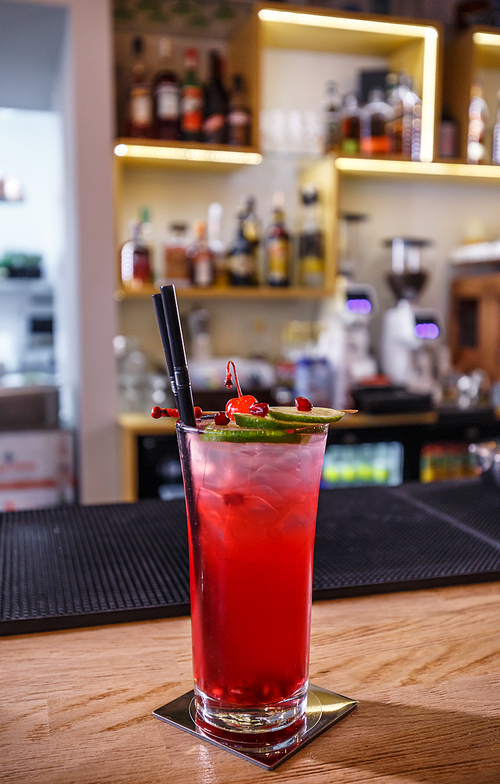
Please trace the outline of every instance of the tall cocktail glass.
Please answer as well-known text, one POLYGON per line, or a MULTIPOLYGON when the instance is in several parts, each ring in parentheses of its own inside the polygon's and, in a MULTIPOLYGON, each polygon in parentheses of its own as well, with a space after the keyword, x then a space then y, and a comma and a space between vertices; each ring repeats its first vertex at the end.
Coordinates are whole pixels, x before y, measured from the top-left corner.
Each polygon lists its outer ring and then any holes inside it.
POLYGON ((189 534, 193 668, 197 723, 205 733, 229 739, 281 744, 297 733, 303 721, 307 699, 314 536, 319 486, 328 426, 318 426, 278 432, 274 443, 260 430, 239 429, 237 441, 214 441, 211 433, 177 423, 177 432, 185 487, 189 534))

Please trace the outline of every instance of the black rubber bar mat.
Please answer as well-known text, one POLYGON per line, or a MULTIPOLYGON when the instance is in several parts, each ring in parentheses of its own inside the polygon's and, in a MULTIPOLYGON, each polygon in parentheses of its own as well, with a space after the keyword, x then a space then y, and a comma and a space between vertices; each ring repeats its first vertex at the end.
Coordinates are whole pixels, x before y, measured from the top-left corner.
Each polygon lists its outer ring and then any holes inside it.
MULTIPOLYGON (((183 615, 189 613, 189 574, 184 500, 170 501, 151 500, 128 504, 61 508, 0 514, 0 635, 14 634, 183 615)), ((399 488, 356 488, 320 492, 312 598, 322 599, 442 585, 500 579, 500 492, 475 482, 423 485, 410 485, 399 488)))

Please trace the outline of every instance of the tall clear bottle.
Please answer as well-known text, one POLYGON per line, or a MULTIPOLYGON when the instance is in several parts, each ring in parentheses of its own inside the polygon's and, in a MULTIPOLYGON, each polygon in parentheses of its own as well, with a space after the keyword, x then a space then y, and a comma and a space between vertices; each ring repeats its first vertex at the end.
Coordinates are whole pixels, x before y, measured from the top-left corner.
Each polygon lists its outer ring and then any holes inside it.
POLYGON ((342 136, 341 125, 341 121, 342 99, 337 87, 336 81, 329 81, 327 84, 327 92, 324 104, 324 136, 325 134, 324 146, 325 152, 336 151, 341 149, 342 136))
POLYGON ((497 94, 497 112, 496 121, 493 129, 492 146, 492 164, 496 165, 500 165, 500 90, 497 94))
POLYGON ((150 138, 153 132, 153 103, 151 87, 146 77, 146 69, 143 56, 144 48, 143 39, 138 36, 133 39, 132 45, 133 61, 131 80, 128 96, 128 110, 127 135, 133 137, 150 138))
POLYGON ((484 163, 485 151, 484 139, 486 126, 489 116, 488 109, 483 96, 483 89, 480 82, 475 82, 471 89, 471 99, 469 107, 468 135, 467 140, 467 162, 473 164, 484 163))
POLYGON ((266 246, 267 260, 267 283, 271 286, 288 286, 290 282, 291 252, 291 242, 289 233, 285 225, 284 200, 284 193, 276 192, 273 197, 272 216, 272 221, 267 234, 266 246))
POLYGON ((180 132, 180 87, 178 77, 171 67, 172 49, 171 38, 161 37, 159 43, 160 68, 153 82, 154 114, 154 129, 156 138, 167 140, 175 140, 179 138, 180 132))

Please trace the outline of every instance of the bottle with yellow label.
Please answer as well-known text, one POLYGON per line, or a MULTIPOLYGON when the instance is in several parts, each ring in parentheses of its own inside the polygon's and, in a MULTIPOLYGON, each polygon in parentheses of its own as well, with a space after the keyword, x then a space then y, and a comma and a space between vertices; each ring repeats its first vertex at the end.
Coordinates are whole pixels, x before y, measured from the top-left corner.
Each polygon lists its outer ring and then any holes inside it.
POLYGON ((301 231, 299 237, 299 276, 300 284, 308 287, 319 288, 323 285, 324 277, 323 233, 320 227, 318 212, 319 197, 317 187, 313 184, 307 184, 302 188, 300 193, 302 209, 301 231))
POLYGON ((278 192, 273 195, 272 214, 273 212, 272 222, 267 234, 266 245, 267 267, 267 283, 271 286, 288 286, 290 282, 290 265, 291 247, 290 236, 285 226, 284 203, 284 194, 278 192))

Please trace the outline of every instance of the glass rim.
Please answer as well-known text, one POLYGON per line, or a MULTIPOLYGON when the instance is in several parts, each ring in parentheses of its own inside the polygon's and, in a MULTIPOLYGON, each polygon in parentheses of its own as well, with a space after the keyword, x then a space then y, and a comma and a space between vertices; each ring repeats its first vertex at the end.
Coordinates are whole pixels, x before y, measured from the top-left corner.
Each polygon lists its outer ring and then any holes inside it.
MULTIPOLYGON (((288 433, 292 432, 303 433, 313 435, 320 435, 328 429, 330 423, 312 422, 301 424, 290 422, 290 427, 277 426, 274 430, 270 428, 246 427, 238 426, 238 431, 245 433, 252 433, 279 432, 288 433)), ((200 434, 204 432, 203 428, 187 425, 179 419, 175 424, 176 430, 189 433, 196 433, 200 434)), ((213 418, 207 416, 204 422, 208 425, 213 418)), ((284 422, 280 421, 280 425, 285 424, 284 422)))

